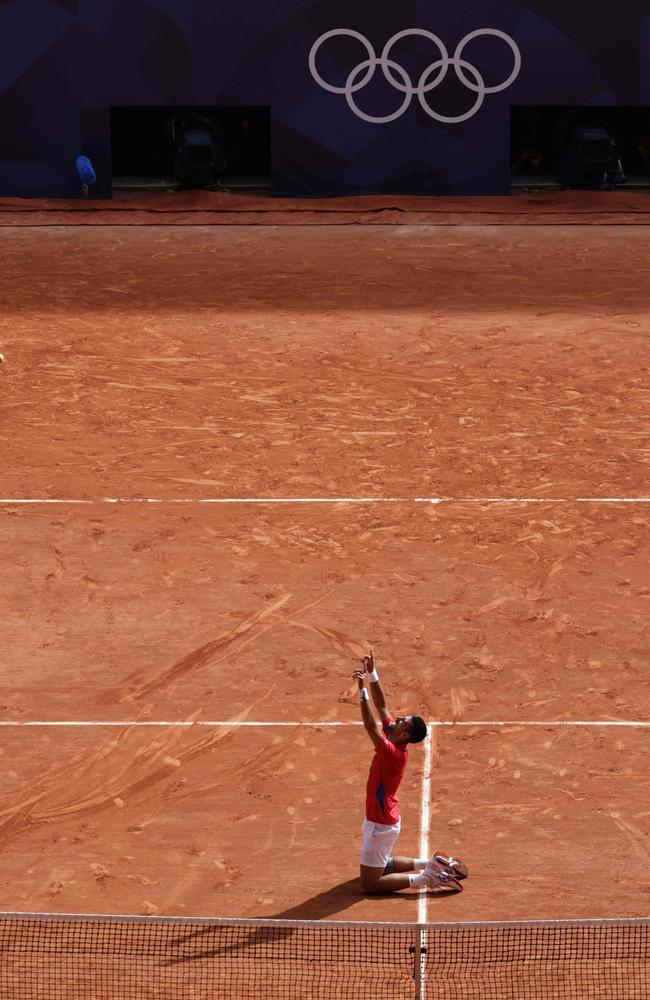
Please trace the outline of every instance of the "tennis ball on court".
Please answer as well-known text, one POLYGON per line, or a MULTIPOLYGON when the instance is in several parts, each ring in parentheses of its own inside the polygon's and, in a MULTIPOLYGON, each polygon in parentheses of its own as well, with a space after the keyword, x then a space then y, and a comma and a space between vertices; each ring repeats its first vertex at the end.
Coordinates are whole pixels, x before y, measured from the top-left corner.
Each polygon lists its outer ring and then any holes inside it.
POLYGON ((0 354, 0 363, 4 362, 4 355, 2 354, 0 354))

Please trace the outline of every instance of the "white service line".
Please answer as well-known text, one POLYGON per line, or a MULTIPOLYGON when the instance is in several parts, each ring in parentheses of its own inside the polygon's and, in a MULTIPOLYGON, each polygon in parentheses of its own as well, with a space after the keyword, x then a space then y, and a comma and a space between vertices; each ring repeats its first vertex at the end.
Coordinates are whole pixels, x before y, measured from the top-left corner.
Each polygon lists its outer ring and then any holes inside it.
POLYGON ((118 498, 101 497, 94 499, 51 499, 29 498, 10 498, 0 499, 0 504, 13 505, 32 505, 49 504, 56 505, 131 504, 168 504, 172 505, 185 504, 283 504, 295 503, 310 504, 347 503, 365 504, 376 503, 399 503, 414 502, 435 504, 443 502, 445 498, 424 498, 405 500, 397 498, 273 498, 118 498))
POLYGON ((355 721, 345 722, 338 721, 312 722, 286 721, 217 721, 199 720, 195 721, 185 720, 124 720, 120 721, 112 720, 108 721, 96 720, 71 721, 59 720, 54 721, 40 720, 34 721, 0 720, 0 726, 9 727, 156 727, 185 727, 189 728, 197 726, 210 727, 300 727, 314 728, 329 727, 362 726, 364 723, 355 721))
POLYGON ((650 720, 564 720, 477 720, 449 721, 438 721, 432 724, 439 726, 456 727, 519 727, 523 726, 538 727, 630 727, 650 728, 650 720))
MULTIPOLYGON (((76 727, 80 728, 89 727, 197 727, 294 727, 314 728, 337 727, 361 727, 364 723, 356 721, 276 721, 200 720, 194 721, 180 720, 29 720, 0 720, 0 727, 76 727)), ((487 728, 498 727, 603 727, 650 728, 650 720, 637 721, 631 720, 495 720, 491 721, 479 720, 447 721, 431 720, 430 726, 487 728)))
POLYGON ((150 504, 155 505, 220 504, 373 504, 461 504, 465 505, 484 504, 519 504, 523 503, 546 504, 620 503, 640 504, 650 503, 650 497, 585 497, 569 498, 547 497, 491 497, 473 498, 453 497, 369 498, 365 497, 295 498, 130 498, 102 497, 93 499, 52 499, 30 498, 8 498, 0 499, 0 505, 87 505, 108 504, 137 505, 150 504))

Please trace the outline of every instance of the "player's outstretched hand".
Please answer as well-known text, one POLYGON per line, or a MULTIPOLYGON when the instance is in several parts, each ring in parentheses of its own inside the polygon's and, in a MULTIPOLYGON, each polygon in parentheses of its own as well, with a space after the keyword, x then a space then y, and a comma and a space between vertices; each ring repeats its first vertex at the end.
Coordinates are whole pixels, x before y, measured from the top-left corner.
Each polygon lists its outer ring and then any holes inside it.
POLYGON ((360 689, 364 686, 365 672, 364 670, 356 669, 353 673, 353 679, 357 680, 360 689))
POLYGON ((370 674, 374 669, 374 662, 372 650, 370 650, 369 654, 361 657, 361 661, 364 666, 365 670, 370 674))

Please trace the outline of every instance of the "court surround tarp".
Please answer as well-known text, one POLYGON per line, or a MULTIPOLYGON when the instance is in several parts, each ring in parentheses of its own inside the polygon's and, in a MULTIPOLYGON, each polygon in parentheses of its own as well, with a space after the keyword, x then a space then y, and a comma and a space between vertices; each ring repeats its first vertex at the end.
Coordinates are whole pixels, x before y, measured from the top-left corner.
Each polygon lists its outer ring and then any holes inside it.
POLYGON ((264 194, 236 194, 224 192, 191 191, 180 193, 136 194, 111 200, 0 198, 0 226, 69 225, 391 225, 644 225, 650 224, 650 196, 642 192, 568 191, 524 194, 507 197, 365 196, 317 199, 280 198, 264 194))

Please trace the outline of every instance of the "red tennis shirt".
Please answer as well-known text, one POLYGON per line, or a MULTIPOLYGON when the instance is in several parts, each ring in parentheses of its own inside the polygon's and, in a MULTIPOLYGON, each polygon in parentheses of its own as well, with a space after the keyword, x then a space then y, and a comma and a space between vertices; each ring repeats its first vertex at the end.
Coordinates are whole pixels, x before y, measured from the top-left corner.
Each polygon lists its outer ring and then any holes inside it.
MULTIPOLYGON (((384 734, 377 747, 371 763, 366 792, 366 818, 371 822, 388 825, 396 824, 399 820, 400 814, 397 792, 405 771, 408 759, 407 744, 397 745, 390 742, 384 734)), ((385 733, 387 728, 394 720, 388 715, 382 724, 385 733)))

